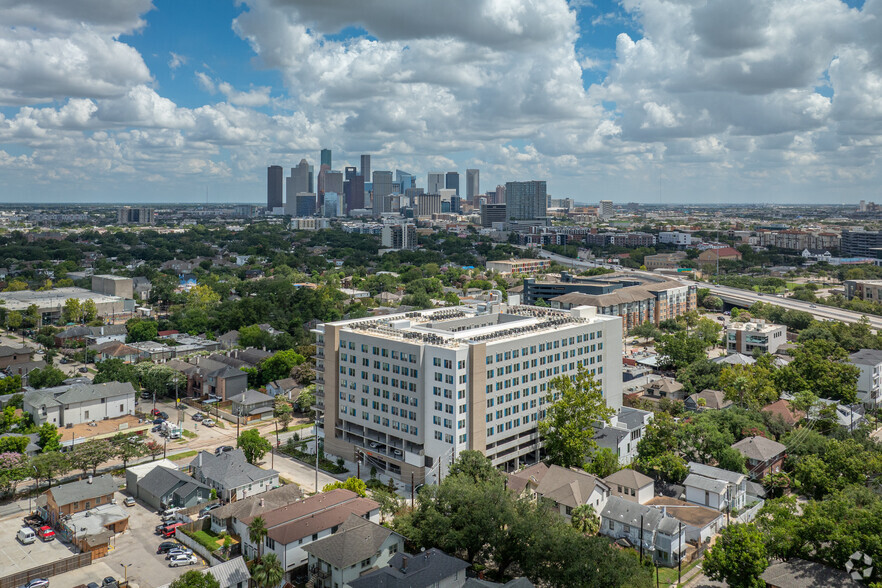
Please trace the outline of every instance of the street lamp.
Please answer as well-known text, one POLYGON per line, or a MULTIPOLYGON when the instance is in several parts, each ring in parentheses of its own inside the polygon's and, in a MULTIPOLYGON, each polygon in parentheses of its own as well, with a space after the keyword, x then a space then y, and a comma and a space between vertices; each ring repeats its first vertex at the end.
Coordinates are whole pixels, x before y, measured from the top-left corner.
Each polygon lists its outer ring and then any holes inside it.
POLYGON ((124 581, 127 585, 128 584, 127 579, 127 574, 128 568, 132 565, 131 563, 127 564, 120 563, 120 564, 124 569, 124 575, 125 573, 124 581))

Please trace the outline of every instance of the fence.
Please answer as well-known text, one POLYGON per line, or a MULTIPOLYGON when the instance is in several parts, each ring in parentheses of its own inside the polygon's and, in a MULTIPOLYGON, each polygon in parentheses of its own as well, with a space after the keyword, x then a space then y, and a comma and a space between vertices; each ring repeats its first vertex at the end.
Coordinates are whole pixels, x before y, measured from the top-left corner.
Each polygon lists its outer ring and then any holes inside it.
POLYGON ((84 552, 67 558, 19 572, 0 578, 0 588, 17 588, 36 578, 46 578, 81 568, 92 564, 92 552, 84 552))
POLYGON ((225 561, 214 555, 210 549, 186 533, 202 531, 210 526, 210 516, 206 518, 189 523, 177 528, 175 532, 175 539, 205 559, 209 566, 221 563, 225 561))
POLYGON ((739 515, 735 520, 735 522, 742 523, 748 523, 754 520, 758 512, 764 504, 764 500, 758 498, 758 502, 754 504, 741 513, 739 515))

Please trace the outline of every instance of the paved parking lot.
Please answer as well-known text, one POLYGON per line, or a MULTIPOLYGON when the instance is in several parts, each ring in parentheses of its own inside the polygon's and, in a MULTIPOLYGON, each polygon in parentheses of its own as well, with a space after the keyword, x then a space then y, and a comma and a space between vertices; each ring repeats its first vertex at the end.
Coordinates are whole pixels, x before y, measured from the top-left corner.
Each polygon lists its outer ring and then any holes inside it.
POLYGON ((0 569, 3 575, 29 569, 33 567, 53 562, 70 556, 77 553, 59 540, 45 543, 38 539, 30 545, 22 545, 15 537, 18 530, 24 526, 23 519, 26 513, 27 501, 25 501, 25 510, 14 515, 5 517, 0 522, 0 569))
POLYGON ((129 527, 126 532, 116 537, 111 550, 106 557, 98 560, 111 568, 115 577, 123 577, 124 565, 132 564, 128 569, 128 579, 142 588, 154 588, 170 583, 185 572, 192 569, 205 570, 204 561, 197 565, 169 569, 165 556, 156 554, 157 546, 165 540, 154 534, 154 527, 161 522, 159 515, 148 506, 139 501, 136 505, 127 509, 130 514, 129 527))

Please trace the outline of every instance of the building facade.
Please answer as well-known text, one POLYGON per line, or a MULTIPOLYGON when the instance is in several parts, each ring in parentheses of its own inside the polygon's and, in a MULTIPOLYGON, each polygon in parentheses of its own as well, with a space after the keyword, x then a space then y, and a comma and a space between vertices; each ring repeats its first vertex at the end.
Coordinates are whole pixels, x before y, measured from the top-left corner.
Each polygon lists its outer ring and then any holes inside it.
POLYGON ((775 353, 779 347, 787 342, 786 331, 786 326, 772 324, 760 319, 754 319, 746 323, 731 323, 727 328, 726 340, 728 351, 751 355, 757 349, 764 353, 775 353))
POLYGON ((507 182, 505 188, 505 195, 507 207, 507 214, 510 220, 532 220, 547 217, 547 204, 546 181, 507 182))
POLYGON ((559 375, 574 376, 581 365, 596 377, 608 406, 617 410, 622 404, 621 319, 598 316, 590 307, 559 311, 534 307, 497 305, 484 312, 468 307, 412 312, 376 318, 325 323, 316 329, 317 353, 316 404, 324 419, 325 452, 349 460, 364 458, 367 464, 403 482, 428 483, 443 475, 456 455, 466 449, 482 451, 495 465, 512 468, 536 458, 539 449, 538 426, 547 402, 553 401, 548 382, 559 375))
POLYGON ((284 171, 281 166, 275 165, 267 167, 267 208, 270 210, 283 207, 284 178, 284 171))
POLYGON ((480 184, 479 175, 480 173, 478 169, 466 169, 466 190, 467 192, 466 197, 469 203, 474 203, 475 199, 480 195, 480 184))

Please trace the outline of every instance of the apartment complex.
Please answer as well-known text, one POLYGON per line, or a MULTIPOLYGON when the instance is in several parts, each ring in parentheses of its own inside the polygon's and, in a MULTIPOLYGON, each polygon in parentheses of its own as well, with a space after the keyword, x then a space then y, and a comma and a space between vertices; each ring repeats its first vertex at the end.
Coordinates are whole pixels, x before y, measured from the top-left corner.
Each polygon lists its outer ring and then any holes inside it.
POLYGON ((610 408, 617 409, 622 405, 621 318, 598 315, 593 308, 576 308, 569 311, 495 304, 485 309, 466 307, 421 311, 321 324, 316 330, 317 355, 316 402, 324 417, 325 452, 351 461, 363 457, 368 465, 407 483, 431 483, 446 472, 455 455, 465 450, 480 450, 496 465, 512 469, 525 462, 535 461, 539 449, 538 422, 544 415, 550 392, 549 381, 558 376, 573 376, 582 365, 594 375, 610 408))
POLYGON ((879 302, 882 302, 882 280, 844 280, 845 295, 848 300, 856 299, 879 302))
POLYGON ((486 267, 488 271, 497 271, 501 273, 534 273, 545 269, 552 263, 547 259, 509 259, 511 260, 488 261, 486 267))
POLYGON ((868 408, 876 408, 879 403, 880 392, 882 392, 882 350, 862 349, 848 356, 850 363, 858 367, 860 371, 857 382, 858 400, 868 408))
POLYGON ((98 317, 105 318, 108 322, 113 323, 127 320, 133 316, 135 301, 117 296, 107 295, 76 287, 63 287, 45 291, 25 290, 21 291, 0 293, 0 303, 9 311, 26 312, 31 305, 37 306, 40 317, 39 326, 59 323, 62 317, 62 311, 67 300, 72 298, 77 300, 81 303, 87 300, 92 300, 95 304, 98 317))
POLYGON ((852 231, 844 230, 841 235, 840 248, 840 253, 841 257, 874 257, 874 253, 873 249, 882 248, 882 231, 852 231))
POLYGON ((756 348, 765 353, 775 353, 780 346, 787 342, 786 331, 786 326, 772 324, 760 319, 754 319, 746 323, 732 323, 728 326, 726 338, 728 351, 751 355, 756 348))
POLYGON ((676 269, 680 267, 680 263, 684 261, 687 257, 686 253, 681 251, 670 253, 662 253, 654 255, 648 255, 644 257, 644 264, 647 270, 666 269, 676 269))
POLYGON ((825 232, 811 232, 795 230, 773 231, 760 230, 757 234, 759 246, 771 247, 800 252, 806 249, 813 250, 838 250, 840 246, 840 237, 837 233, 825 232))

